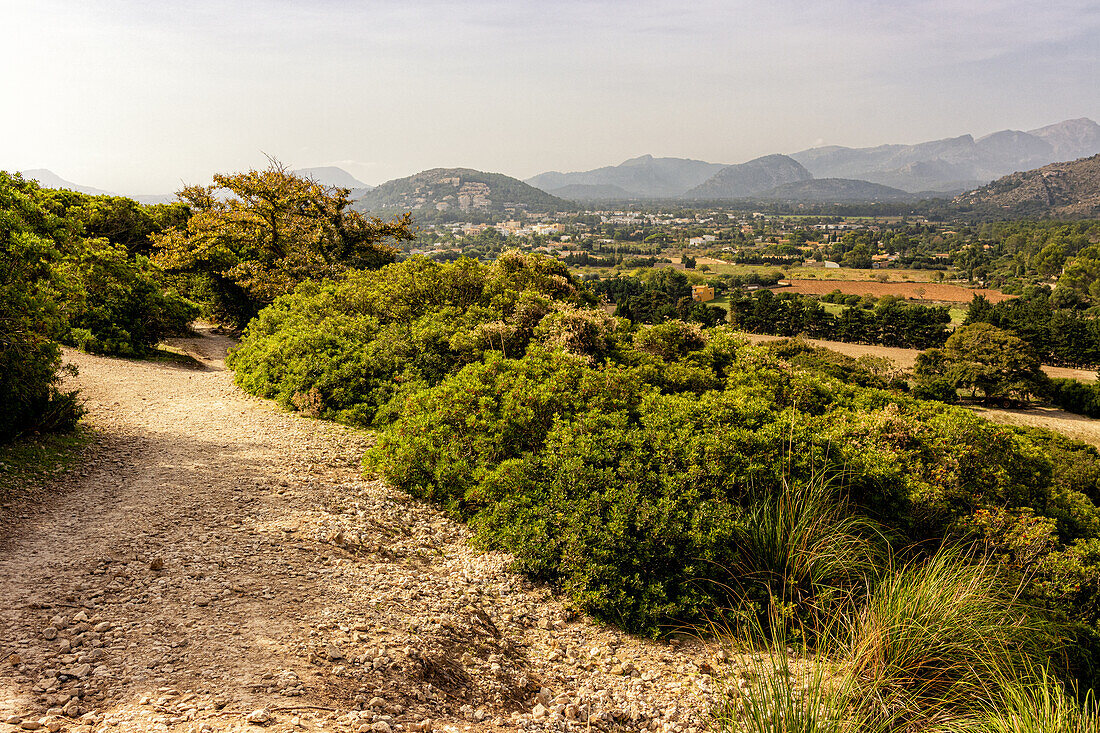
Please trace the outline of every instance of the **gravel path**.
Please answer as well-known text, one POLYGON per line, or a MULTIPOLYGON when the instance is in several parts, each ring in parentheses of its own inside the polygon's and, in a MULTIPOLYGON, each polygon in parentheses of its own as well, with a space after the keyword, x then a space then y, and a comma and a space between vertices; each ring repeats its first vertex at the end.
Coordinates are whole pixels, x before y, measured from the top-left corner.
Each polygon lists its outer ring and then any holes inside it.
POLYGON ((237 390, 222 362, 231 340, 207 330, 173 345, 201 361, 201 368, 95 357, 70 351, 95 437, 86 455, 52 484, 49 498, 20 509, 0 537, 0 733, 17 730, 141 731, 302 730, 367 731, 600 729, 690 731, 698 726, 718 664, 700 642, 658 643, 631 638, 573 613, 548 592, 507 571, 508 556, 473 552, 461 525, 361 474, 358 463, 370 435, 332 424, 291 415, 237 390))

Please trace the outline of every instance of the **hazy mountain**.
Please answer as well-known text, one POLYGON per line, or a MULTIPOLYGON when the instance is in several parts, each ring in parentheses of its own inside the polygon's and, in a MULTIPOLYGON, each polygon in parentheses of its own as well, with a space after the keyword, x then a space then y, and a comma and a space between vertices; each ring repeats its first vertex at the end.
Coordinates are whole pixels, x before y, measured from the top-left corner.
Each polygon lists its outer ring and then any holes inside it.
POLYGON ((805 180, 784 184, 765 192, 757 194, 753 197, 763 200, 775 200, 812 203, 833 202, 915 201, 919 198, 914 194, 898 189, 860 180, 832 178, 805 180))
POLYGON ((354 190, 359 189, 369 190, 374 187, 359 180, 343 169, 335 166, 308 167, 291 171, 297 176, 311 179, 325 186, 335 186, 354 190))
POLYGON ((36 180, 43 188, 64 189, 92 195, 111 195, 108 191, 73 183, 62 178, 48 169, 34 169, 20 172, 25 180, 36 180))
POLYGON ((1067 161, 1091 156, 1100 153, 1100 125, 1088 118, 1078 118, 1031 130, 1028 134, 1039 138, 1051 145, 1056 161, 1067 161))
POLYGON ((1046 217, 1071 218, 1100 216, 1100 154, 1074 161, 1055 163, 1030 171, 1013 173, 980 188, 957 196, 952 203, 960 211, 988 217, 1046 217))
POLYGON ((355 203, 355 208, 364 211, 409 211, 422 210, 446 212, 490 211, 502 211, 513 207, 533 212, 563 210, 575 208, 567 202, 509 176, 463 168, 435 168, 408 177, 387 182, 367 192, 355 203))
POLYGON ((1006 130, 990 134, 976 140, 968 135, 910 145, 893 144, 867 148, 850 148, 838 146, 814 148, 791 155, 819 179, 833 177, 865 180, 913 192, 928 190, 941 191, 974 187, 1009 173, 1032 168, 1072 157, 1080 157, 1100 152, 1100 126, 1091 120, 1083 118, 1059 123, 1027 132, 1006 130))
POLYGON ((127 196, 144 205, 149 205, 173 203, 178 202, 178 197, 174 194, 138 194, 127 196))
POLYGON ((724 165, 682 158, 655 158, 649 154, 625 161, 617 166, 608 166, 588 171, 564 173, 554 171, 540 174, 526 180, 526 183, 548 192, 552 192, 571 185, 598 186, 616 186, 628 193, 624 198, 669 198, 678 196, 705 181, 724 167, 724 165))
POLYGON ((547 192, 553 195, 565 199, 577 201, 619 200, 638 199, 639 195, 633 194, 619 186, 610 184, 570 184, 547 192))
POLYGON ((812 179, 813 175, 795 160, 785 155, 773 154, 742 163, 724 167, 709 179, 685 193, 683 197, 693 199, 720 200, 749 198, 782 185, 812 179))

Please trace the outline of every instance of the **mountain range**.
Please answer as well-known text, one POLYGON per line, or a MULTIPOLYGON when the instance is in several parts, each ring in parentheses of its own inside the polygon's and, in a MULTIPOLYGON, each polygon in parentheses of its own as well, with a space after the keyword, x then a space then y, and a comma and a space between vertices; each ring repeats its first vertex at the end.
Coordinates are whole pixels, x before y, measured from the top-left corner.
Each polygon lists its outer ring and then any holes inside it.
POLYGON ((790 157, 778 154, 765 156, 743 163, 724 167, 705 181, 683 193, 681 197, 689 199, 721 200, 746 199, 783 185, 811 180, 813 176, 806 168, 790 157))
MULTIPOLYGON (((948 198, 964 191, 972 191, 1005 175, 1100 154, 1100 124, 1081 117, 1028 131, 1004 130, 977 138, 967 135, 909 145, 894 144, 863 148, 833 146, 814 148, 787 155, 773 154, 732 165, 689 159, 643 155, 616 165, 578 172, 546 172, 523 181, 505 175, 464 168, 433 169, 371 187, 335 165, 300 169, 293 171, 321 183, 350 189, 357 208, 367 211, 413 210, 427 212, 503 211, 511 207, 537 212, 572 208, 570 202, 619 201, 653 199, 707 202, 749 200, 816 203, 839 202, 901 202, 932 198, 948 198)), ((46 169, 26 170, 23 174, 47 187, 68 189, 91 194, 107 194, 104 190, 69 182, 46 169)), ((173 194, 131 196, 143 204, 174 201, 173 194)))
POLYGON ((608 166, 589 171, 573 173, 546 172, 525 180, 528 184, 552 194, 579 199, 590 198, 604 198, 603 194, 619 190, 627 192, 627 197, 674 198, 702 183, 723 169, 726 165, 681 158, 656 158, 651 155, 644 155, 626 161, 616 166, 608 166))
MULTIPOLYGON (((530 177, 526 182, 549 193, 578 200, 613 198, 619 188, 636 199, 655 198, 732 199, 758 197, 776 186, 812 179, 843 179, 870 182, 910 194, 913 200, 937 193, 945 196, 981 185, 1006 174, 1100 153, 1100 124, 1081 117, 1028 131, 1003 130, 976 139, 969 135, 909 145, 893 144, 862 148, 832 146, 808 149, 786 156, 770 155, 731 167, 697 160, 643 156, 612 166, 571 173, 549 172, 530 177), (798 163, 804 172, 792 167, 790 161, 798 163)), ((816 195, 828 190, 829 186, 808 185, 806 190, 816 195)), ((874 189, 863 188, 863 195, 869 195, 874 189)))

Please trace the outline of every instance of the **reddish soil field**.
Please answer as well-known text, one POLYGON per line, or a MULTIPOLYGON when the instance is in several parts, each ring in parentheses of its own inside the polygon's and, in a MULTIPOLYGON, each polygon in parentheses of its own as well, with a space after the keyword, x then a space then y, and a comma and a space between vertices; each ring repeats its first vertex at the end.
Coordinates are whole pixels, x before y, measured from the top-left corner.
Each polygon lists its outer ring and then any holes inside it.
POLYGON ((810 295, 821 295, 830 293, 836 290, 846 294, 869 295, 880 297, 887 295, 895 295, 910 299, 937 302, 950 302, 969 303, 975 294, 985 296, 992 304, 1015 297, 991 289, 969 288, 956 285, 919 282, 890 282, 838 280, 809 280, 791 279, 789 287, 778 288, 777 292, 791 292, 810 295))

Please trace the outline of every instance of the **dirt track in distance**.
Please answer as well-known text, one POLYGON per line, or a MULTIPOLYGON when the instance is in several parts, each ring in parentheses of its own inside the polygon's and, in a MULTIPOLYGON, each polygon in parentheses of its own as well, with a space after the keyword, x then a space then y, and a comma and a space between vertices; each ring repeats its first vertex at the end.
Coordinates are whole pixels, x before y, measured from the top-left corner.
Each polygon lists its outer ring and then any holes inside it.
MULTIPOLYGON (((974 407, 974 411, 995 422, 1007 424, 1047 428, 1100 447, 1100 421, 1049 407, 1034 407, 1018 410, 996 408, 974 407)), ((807 339, 812 343, 852 357, 869 356, 888 358, 901 369, 910 370, 914 367, 919 350, 898 348, 813 339, 807 339)), ((1042 366, 1049 377, 1066 377, 1088 382, 1097 380, 1097 371, 1048 366, 1042 366)), ((779 340, 784 337, 745 333, 745 337, 755 343, 779 340)))

